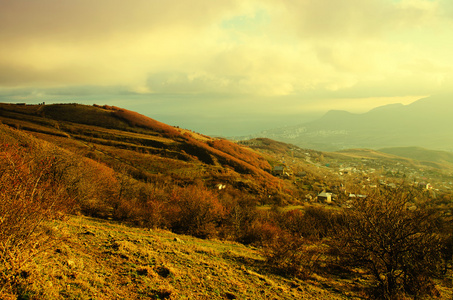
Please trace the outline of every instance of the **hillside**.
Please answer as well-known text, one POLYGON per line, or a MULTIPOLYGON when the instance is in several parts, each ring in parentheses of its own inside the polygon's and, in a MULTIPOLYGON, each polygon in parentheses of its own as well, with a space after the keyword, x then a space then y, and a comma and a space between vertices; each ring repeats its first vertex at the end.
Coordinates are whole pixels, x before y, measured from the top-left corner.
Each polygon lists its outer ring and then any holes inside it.
MULTIPOLYGON (((402 151, 386 150, 379 152, 372 150, 343 150, 336 155, 332 152, 324 153, 265 138, 260 138, 236 143, 223 139, 213 138, 184 129, 171 126, 134 112, 111 106, 67 104, 53 105, 26 105, 0 104, 0 121, 83 156, 103 163, 117 171, 125 173, 142 182, 171 183, 181 186, 191 185, 199 181, 209 188, 215 190, 218 184, 227 186, 231 189, 251 195, 258 201, 270 204, 274 201, 296 204, 306 197, 316 197, 316 193, 323 189, 318 183, 327 181, 323 177, 330 177, 328 185, 334 187, 339 181, 336 173, 319 167, 327 164, 332 167, 343 165, 357 166, 363 160, 369 160, 370 168, 385 169, 393 173, 397 164, 405 165, 399 172, 414 177, 439 177, 439 181, 451 181, 441 173, 449 174, 452 164, 447 152, 415 152, 406 147, 406 155, 402 151), (291 170, 291 174, 306 174, 305 178, 296 185, 291 181, 272 176, 272 166, 287 165, 291 170)), ((332 112, 326 115, 325 123, 333 128, 335 117, 348 118, 355 115, 344 112, 332 112)), ((391 111, 405 107, 400 105, 392 105, 372 110, 372 114, 391 111)))
POLYGON ((387 148, 379 149, 380 152, 387 153, 416 160, 421 161, 429 162, 433 162, 441 164, 445 167, 452 167, 453 163, 453 153, 444 151, 439 151, 431 150, 419 147, 397 147, 393 148, 387 148))
POLYGON ((210 181, 211 186, 224 181, 239 188, 251 190, 258 194, 276 184, 277 179, 270 175, 271 165, 261 156, 226 140, 215 139, 186 130, 170 126, 134 112, 111 106, 90 106, 74 104, 46 105, 26 105, 0 104, 0 122, 29 132, 38 137, 87 156, 101 161, 116 169, 125 169, 136 178, 142 180, 154 180, 170 175, 183 184, 192 182, 196 178, 210 181), (172 165, 167 169, 165 165, 172 165))
POLYGON ((354 148, 369 148, 374 149, 394 147, 411 147, 415 146, 431 149, 452 151, 453 143, 450 137, 453 126, 453 122, 450 116, 453 112, 453 106, 450 95, 441 95, 421 99, 409 105, 395 104, 378 107, 368 112, 360 114, 355 114, 344 111, 329 111, 324 116, 317 120, 303 124, 270 130, 256 134, 252 137, 266 137, 302 147, 326 151, 333 151, 354 148))
POLYGON ((27 264, 22 273, 28 275, 19 278, 24 290, 22 296, 28 299, 95 299, 99 300, 124 299, 305 299, 346 299, 345 294, 352 294, 350 281, 344 279, 319 277, 304 281, 296 279, 291 279, 276 275, 263 267, 264 259, 256 248, 229 242, 203 240, 183 235, 177 235, 164 230, 146 230, 125 226, 117 223, 82 217, 73 217, 63 222, 59 221, 49 224, 54 239, 34 262, 27 264))
MULTIPOLYGON (((254 239, 258 246, 262 238, 260 231, 260 218, 249 203, 245 202, 231 210, 225 201, 236 201, 224 194, 224 198, 198 186, 181 189, 174 187, 167 193, 164 186, 153 183, 142 184, 117 172, 103 164, 25 133, 0 124, 0 200, 0 213, 2 225, 0 229, 0 257, 3 263, 0 267, 0 299, 254 299, 266 299, 270 297, 280 299, 345 299, 344 295, 355 293, 352 280, 328 276, 317 275, 305 280, 283 276, 269 266, 261 250, 232 241, 243 229, 249 245, 254 239), (205 237, 200 239, 187 235, 180 235, 159 228, 165 227, 175 231, 205 237), (222 200, 225 210, 211 206, 219 204, 216 197, 222 200), (175 200, 166 209, 162 207, 172 196, 175 200), (73 214, 92 214, 103 219, 73 214), (193 196, 194 202, 182 204, 193 196), (223 223, 223 229, 211 227, 223 223), (230 224, 228 210, 234 221, 230 224), (222 219, 216 219, 216 214, 221 214, 222 219), (160 207, 147 205, 161 203, 160 207), (209 240, 210 236, 222 238, 209 240), (250 220, 244 218, 246 211, 250 220), (157 218, 166 222, 160 224, 157 218), (231 232, 231 224, 236 228, 231 232), (178 207, 184 210, 179 214, 178 207), (146 205, 139 207, 141 201, 146 205)), ((234 194, 237 198, 245 195, 234 194)))
POLYGON ((39 106, 2 104, 0 109, 0 202, 0 299, 339 299, 398 294, 451 297, 451 255, 449 251, 451 239, 451 174, 411 159, 365 149, 356 149, 334 153, 316 151, 264 138, 235 142, 210 137, 164 124, 134 112, 108 106, 61 105, 39 106), (404 281, 396 278, 396 285, 389 286, 388 270, 375 255, 376 250, 404 281), (396 258, 388 255, 388 246, 398 250, 401 244, 410 252, 396 258), (435 190, 412 184, 428 175, 435 190), (349 196, 366 190, 367 201, 349 196), (354 258, 358 255, 372 263, 363 264, 354 258), (370 218, 374 218, 372 227, 362 227, 370 218), (406 278, 417 284, 416 289, 406 283, 406 278), (365 248, 357 247, 357 241, 367 243, 365 248), (430 258, 420 263, 420 253, 430 258), (330 194, 330 199, 322 199, 323 194, 330 194))

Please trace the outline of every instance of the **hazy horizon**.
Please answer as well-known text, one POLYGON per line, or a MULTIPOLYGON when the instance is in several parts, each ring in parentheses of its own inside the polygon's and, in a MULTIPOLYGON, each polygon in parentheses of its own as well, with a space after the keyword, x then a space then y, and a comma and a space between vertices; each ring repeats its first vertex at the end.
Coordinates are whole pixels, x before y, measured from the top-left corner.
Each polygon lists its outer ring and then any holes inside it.
POLYGON ((0 102, 18 102, 37 103, 74 102, 86 104, 110 104, 133 110, 172 125, 177 125, 211 135, 244 135, 267 129, 312 121, 332 109, 361 113, 386 104, 397 103, 409 104, 426 96, 449 93, 452 89, 453 43, 453 2, 445 0, 420 0, 308 1, 271 0, 261 1, 162 1, 137 0, 125 2, 116 0, 82 1, 44 0, 40 1, 0 0, 0 102))

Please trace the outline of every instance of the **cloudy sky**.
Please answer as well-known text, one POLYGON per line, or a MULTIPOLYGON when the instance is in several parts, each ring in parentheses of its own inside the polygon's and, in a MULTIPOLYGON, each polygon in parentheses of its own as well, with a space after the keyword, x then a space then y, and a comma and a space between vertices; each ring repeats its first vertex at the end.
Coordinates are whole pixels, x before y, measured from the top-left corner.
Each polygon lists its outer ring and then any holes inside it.
POLYGON ((0 0, 0 102, 68 102, 110 104, 132 109, 172 125, 178 125, 208 134, 239 135, 275 127, 302 123, 321 115, 331 109, 341 109, 353 112, 364 112, 376 106, 392 103, 409 103, 423 97, 450 91, 453 86, 453 1, 447 0, 210 0, 0 0))

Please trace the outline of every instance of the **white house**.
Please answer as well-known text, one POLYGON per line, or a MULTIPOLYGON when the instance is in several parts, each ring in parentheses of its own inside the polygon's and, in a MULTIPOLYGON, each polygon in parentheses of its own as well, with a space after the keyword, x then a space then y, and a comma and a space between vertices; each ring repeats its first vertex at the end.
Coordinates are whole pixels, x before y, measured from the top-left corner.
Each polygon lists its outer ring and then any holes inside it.
POLYGON ((317 197, 318 200, 323 203, 331 203, 332 201, 332 193, 327 192, 323 191, 324 192, 319 193, 317 197))

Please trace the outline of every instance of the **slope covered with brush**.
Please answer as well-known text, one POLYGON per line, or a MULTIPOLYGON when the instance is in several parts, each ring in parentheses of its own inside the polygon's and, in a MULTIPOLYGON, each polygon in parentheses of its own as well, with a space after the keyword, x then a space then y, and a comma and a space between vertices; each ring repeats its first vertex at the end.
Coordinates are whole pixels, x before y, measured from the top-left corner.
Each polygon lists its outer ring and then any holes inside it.
POLYGON ((200 169, 205 169, 208 173, 231 174, 227 181, 253 189, 257 192, 265 186, 276 186, 276 179, 269 174, 271 168, 268 162, 260 155, 229 141, 216 139, 165 124, 135 112, 112 106, 92 106, 73 104, 35 105, 24 105, 0 104, 0 121, 9 125, 26 130, 49 141, 56 143, 63 147, 70 147, 113 166, 127 168, 138 178, 148 180, 157 174, 168 173, 173 173, 175 169, 165 171, 159 166, 154 167, 148 161, 167 162, 171 165, 176 165, 186 170, 191 169, 188 175, 186 179, 192 180, 200 175, 200 169), (129 157, 136 156, 135 163, 129 163, 129 157), (243 183, 237 184, 238 180, 243 183))

